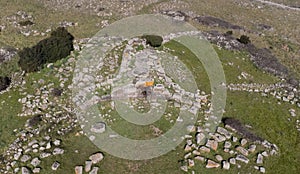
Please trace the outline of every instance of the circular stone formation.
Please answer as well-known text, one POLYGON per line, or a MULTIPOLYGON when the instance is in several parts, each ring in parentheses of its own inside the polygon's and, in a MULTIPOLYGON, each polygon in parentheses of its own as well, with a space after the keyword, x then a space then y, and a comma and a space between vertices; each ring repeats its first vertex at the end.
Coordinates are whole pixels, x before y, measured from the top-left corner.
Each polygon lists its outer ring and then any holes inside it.
MULTIPOLYGON (((205 125, 206 134, 215 130, 216 126, 220 123, 225 105, 226 98, 225 77, 222 67, 217 55, 212 47, 193 26, 185 22, 176 20, 162 15, 141 15, 123 19, 114 23, 98 32, 88 43, 79 56, 76 65, 73 78, 72 90, 73 94, 73 101, 77 107, 76 114, 83 130, 90 140, 102 150, 114 156, 131 160, 142 160, 154 158, 163 155, 176 148, 183 140, 185 135, 189 133, 186 128, 196 123, 198 110, 195 106, 198 91, 196 83, 189 69, 180 61, 169 54, 156 51, 153 60, 157 58, 161 59, 161 66, 157 67, 150 62, 145 66, 141 60, 131 57, 124 51, 122 58, 121 66, 117 74, 109 74, 109 70, 104 60, 107 55, 114 47, 122 45, 124 41, 128 41, 136 37, 148 34, 163 36, 164 42, 173 39, 189 49, 197 56, 202 63, 207 73, 210 80, 212 94, 212 115, 207 121, 205 125), (164 112, 169 97, 170 97, 176 101, 179 100, 183 103, 175 123, 169 130, 160 136, 152 139, 140 140, 130 139, 122 136, 109 127, 98 107, 99 102, 104 98, 112 101, 112 110, 116 112, 126 120, 137 125, 148 125, 158 120, 164 112), (133 79, 133 75, 142 74, 147 74, 152 68, 170 78, 156 88, 164 95, 147 98, 151 107, 148 112, 144 113, 136 112, 129 103, 130 97, 135 97, 137 86, 132 86, 133 79), (110 85, 111 93, 101 97, 97 96, 97 89, 102 85, 110 85), (168 91, 164 91, 166 85, 172 85, 176 92, 172 95, 168 95, 168 91), (101 70, 105 70, 106 76, 104 81, 98 82, 99 77, 97 74, 101 70), (183 72, 178 74, 178 68, 183 72), (184 74, 184 78, 177 77, 184 74)), ((143 96, 147 94, 147 91, 142 91, 143 96)))

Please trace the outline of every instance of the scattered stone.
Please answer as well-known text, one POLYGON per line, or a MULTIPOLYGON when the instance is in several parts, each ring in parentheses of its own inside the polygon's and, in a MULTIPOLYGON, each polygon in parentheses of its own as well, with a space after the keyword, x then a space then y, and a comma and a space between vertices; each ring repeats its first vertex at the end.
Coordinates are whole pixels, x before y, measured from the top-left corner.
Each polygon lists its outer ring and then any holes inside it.
POLYGON ((20 160, 22 161, 20 162, 26 162, 31 159, 31 156, 29 155, 23 155, 20 160))
POLYGON ((290 114, 293 118, 294 117, 296 116, 296 113, 295 109, 289 109, 290 114))
POLYGON ((215 133, 213 137, 217 142, 222 142, 226 140, 227 139, 223 136, 217 133, 215 133))
POLYGON ((55 148, 53 151, 53 155, 57 155, 65 153, 64 152, 64 150, 60 148, 55 148))
POLYGON ((49 141, 46 145, 46 149, 50 149, 51 147, 51 143, 49 141))
POLYGON ((262 155, 266 157, 268 157, 268 153, 265 151, 261 153, 263 154, 262 155))
POLYGON ((225 141, 224 146, 224 148, 230 148, 231 146, 231 142, 227 141, 225 141))
POLYGON ((91 169, 92 165, 92 161, 88 160, 89 161, 85 161, 85 172, 89 172, 91 169))
POLYGON ((244 148, 240 146, 239 146, 237 147, 236 148, 237 152, 238 151, 245 156, 248 156, 248 151, 244 148))
POLYGON ((236 160, 246 163, 249 163, 249 159, 243 155, 240 155, 240 154, 236 156, 236 160))
POLYGON ((218 133, 222 134, 227 138, 225 139, 229 139, 231 137, 231 133, 229 132, 228 131, 228 130, 222 127, 218 127, 217 130, 218 133))
POLYGON ((39 145, 37 144, 33 144, 32 147, 34 149, 39 147, 39 145))
POLYGON ((75 174, 82 174, 83 172, 83 166, 76 166, 75 169, 75 174))
POLYGON ((52 164, 51 169, 53 170, 57 170, 60 165, 60 163, 56 161, 52 164))
POLYGON ((257 157, 256 163, 258 164, 262 164, 263 162, 263 155, 259 153, 257 157))
POLYGON ((277 154, 277 151, 274 149, 273 148, 270 152, 270 155, 274 155, 277 154))
POLYGON ((40 161, 38 157, 36 157, 32 159, 31 164, 32 165, 35 167, 36 167, 40 164, 41 160, 40 161))
POLYGON ((262 173, 265 173, 265 168, 263 167, 259 167, 259 171, 262 173))
POLYGON ((236 164, 236 159, 234 158, 230 158, 229 161, 231 164, 236 164))
POLYGON ((56 146, 60 146, 61 142, 62 141, 57 139, 52 143, 56 146))
MULTIPOLYGON (((28 144, 29 147, 37 143, 38 143, 38 141, 34 139, 35 140, 30 141, 28 144)), ((26 98, 25 97, 25 99, 26 99, 26 98)))
POLYGON ((186 172, 188 172, 188 166, 181 166, 180 169, 186 172))
POLYGON ((220 164, 213 161, 209 159, 208 159, 207 163, 206 168, 217 168, 221 165, 220 164))
POLYGON ((192 155, 191 151, 190 153, 188 153, 183 157, 186 159, 187 159, 192 155))
POLYGON ((218 147, 218 142, 214 140, 208 140, 206 144, 206 146, 211 148, 212 149, 216 151, 218 147))
POLYGON ((190 145, 186 144, 184 150, 187 152, 192 150, 192 147, 190 145))
POLYGON ((229 170, 230 166, 230 163, 226 161, 222 161, 222 168, 228 170, 229 170))
POLYGON ((191 141, 190 139, 186 141, 189 146, 193 145, 192 144, 192 139, 191 141))
POLYGON ((40 147, 39 149, 40 151, 44 151, 45 149, 45 147, 40 147))
POLYGON ((98 167, 93 167, 91 171, 90 170, 89 174, 97 174, 99 169, 98 167))
POLYGON ((200 155, 200 152, 196 150, 195 149, 192 153, 195 155, 200 155))
POLYGON ((44 137, 45 140, 48 141, 52 138, 51 137, 47 135, 47 136, 44 137))
POLYGON ((103 122, 100 122, 96 123, 92 126, 91 131, 95 133, 101 133, 105 132, 106 128, 106 124, 103 122))
POLYGON ((14 154, 14 159, 17 160, 19 159, 22 154, 20 153, 22 152, 19 152, 14 154))
POLYGON ((26 167, 22 167, 21 170, 22 174, 30 174, 30 169, 26 167))
POLYGON ((220 155, 216 155, 215 158, 216 156, 217 161, 222 161, 223 159, 224 158, 220 155))
POLYGON ((50 156, 52 154, 44 152, 40 154, 40 158, 42 158, 42 159, 50 156))
POLYGON ((203 139, 205 138, 205 134, 203 133, 197 133, 196 136, 196 143, 199 144, 200 144, 203 139))
POLYGON ((238 138, 233 136, 232 139, 233 142, 237 142, 238 138))
POLYGON ((227 153, 230 151, 229 148, 224 148, 224 150, 223 151, 227 153))
POLYGON ((193 167, 195 164, 194 160, 190 159, 188 159, 188 165, 189 167, 193 167))
POLYGON ((245 146, 246 145, 248 141, 246 139, 242 139, 241 142, 241 146, 245 146))
POLYGON ((101 159, 102 161, 104 157, 102 153, 101 152, 97 152, 99 153, 96 153, 90 156, 89 159, 93 162, 91 163, 95 164, 101 161, 101 159))
POLYGON ((190 125, 188 126, 187 127, 187 131, 191 133, 196 131, 196 127, 194 125, 190 125))
POLYGON ((253 144, 251 146, 250 144, 248 151, 252 153, 256 150, 256 146, 257 145, 253 144))
POLYGON ((193 159, 198 160, 204 162, 205 160, 205 158, 201 156, 197 156, 193 159))
POLYGON ((210 151, 210 149, 209 148, 205 146, 201 146, 199 149, 199 151, 209 153, 210 151))
POLYGON ((34 173, 40 173, 41 169, 42 168, 36 167, 38 168, 35 168, 31 171, 34 173))

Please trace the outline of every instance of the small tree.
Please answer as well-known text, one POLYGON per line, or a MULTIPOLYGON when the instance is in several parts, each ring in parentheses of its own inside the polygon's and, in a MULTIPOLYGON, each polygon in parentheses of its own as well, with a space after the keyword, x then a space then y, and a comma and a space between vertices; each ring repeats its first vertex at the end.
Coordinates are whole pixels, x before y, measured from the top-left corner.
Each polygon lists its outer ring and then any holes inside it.
POLYGON ((9 88, 10 82, 11 84, 11 79, 8 77, 4 77, 0 76, 0 91, 5 90, 8 86, 9 88))
POLYGON ((51 37, 40 41, 39 43, 31 48, 25 48, 22 50, 18 52, 20 59, 18 63, 21 68, 26 72, 32 72, 37 71, 42 68, 43 65, 47 63, 51 63, 55 62, 60 59, 67 57, 73 49, 73 41, 74 37, 64 28, 60 27, 51 33, 51 37))
POLYGON ((141 37, 144 39, 146 39, 146 43, 153 47, 157 47, 161 46, 162 42, 163 42, 163 38, 161 36, 155 35, 145 35, 141 37))
POLYGON ((228 36, 233 35, 233 32, 234 31, 230 30, 224 33, 226 34, 224 35, 228 36))
POLYGON ((241 43, 246 44, 251 43, 250 38, 248 36, 244 35, 243 35, 238 39, 237 40, 241 43))

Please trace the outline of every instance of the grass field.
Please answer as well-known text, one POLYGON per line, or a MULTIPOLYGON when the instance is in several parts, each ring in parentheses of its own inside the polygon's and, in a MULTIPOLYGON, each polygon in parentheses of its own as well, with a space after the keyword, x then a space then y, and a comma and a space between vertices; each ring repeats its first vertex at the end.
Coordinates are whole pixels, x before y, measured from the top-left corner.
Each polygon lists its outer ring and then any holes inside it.
MULTIPOLYGON (((296 110, 296 113, 300 113, 300 109, 288 103, 278 104, 278 100, 272 97, 264 97, 259 94, 253 93, 228 91, 226 108, 224 116, 237 118, 244 123, 252 126, 251 131, 279 146, 279 154, 268 158, 264 158, 264 165, 268 173, 280 173, 297 174, 300 170, 299 164, 300 160, 300 136, 294 124, 299 117, 290 117, 288 110, 292 108, 296 110)), ((193 0, 189 1, 191 10, 200 15, 208 15, 222 18, 228 21, 245 27, 250 30, 257 30, 257 24, 263 23, 274 27, 275 31, 263 31, 263 35, 249 34, 253 43, 261 47, 273 47, 274 54, 285 64, 297 74, 300 69, 297 56, 299 48, 299 15, 295 12, 288 12, 270 7, 266 7, 262 9, 252 8, 238 4, 233 0, 226 1, 213 0, 208 3, 204 1, 193 0), (283 51, 282 47, 287 44, 291 51, 283 51)), ((91 37, 101 28, 96 25, 106 18, 84 13, 74 13, 74 11, 54 11, 43 6, 39 3, 28 0, 20 1, 16 0, 8 1, 0 0, 0 25, 6 25, 6 29, 0 33, 0 46, 8 45, 17 48, 29 47, 48 36, 32 36, 26 37, 20 33, 19 28, 15 28, 6 18, 21 10, 33 15, 34 23, 30 28, 44 33, 49 28, 54 29, 63 21, 78 22, 78 26, 67 28, 77 39, 91 37)), ((142 161, 131 161, 114 157, 104 152, 104 160, 97 164, 100 172, 104 174, 109 173, 158 173, 167 174, 172 173, 176 174, 183 173, 180 168, 184 154, 184 142, 174 150, 158 158, 142 161)), ((62 139, 62 147, 65 151, 64 155, 52 156, 41 161, 42 174, 52 174, 51 165, 56 160, 60 162, 61 166, 55 173, 59 174, 74 173, 75 165, 83 165, 90 155, 100 150, 85 136, 76 134, 81 130, 77 128, 65 136, 52 135, 54 138, 62 139)), ((260 70, 251 63, 248 53, 229 51, 213 46, 221 61, 225 72, 227 83, 255 83, 270 84, 277 83, 279 79, 260 70), (237 78, 244 72, 249 74, 249 78, 237 78)), ((0 155, 4 152, 12 141, 16 139, 14 129, 23 128, 28 117, 18 117, 17 114, 21 112, 21 105, 17 100, 22 97, 17 88, 0 95, 0 155)), ((170 41, 163 46, 172 49, 170 53, 179 58, 192 72, 199 88, 207 93, 211 91, 208 77, 202 64, 192 52, 175 41, 170 41)), ((137 127, 119 118, 111 126, 117 132, 130 138, 142 139, 155 137, 149 126, 141 126, 137 127)), ((48 83, 53 83, 57 87, 59 83, 54 71, 46 68, 38 73, 32 73, 25 77, 26 83, 25 87, 28 94, 34 94, 37 85, 33 82, 43 78, 48 83)), ((260 173, 253 168, 254 160, 247 164, 241 164, 241 169, 233 165, 229 171, 218 169, 206 169, 205 164, 197 161, 193 170, 197 173, 260 173)), ((169 107, 166 113, 171 113, 171 118, 164 117, 153 125, 164 131, 168 130, 172 125, 168 119, 175 119, 175 116, 179 111, 169 107)), ((17 56, 9 62, 0 65, 0 75, 8 75, 19 70, 17 64, 18 58, 17 56)), ((163 0, 143 8, 140 13, 150 12, 162 3, 172 2, 167 0, 163 0)), ((299 5, 298 0, 273 0, 271 1, 290 5, 299 5)), ((207 27, 196 25, 199 29, 212 30, 207 27)), ((234 36, 238 36, 244 32, 234 31, 234 36)), ((55 63, 57 67, 61 66, 64 60, 55 63)), ((220 148, 216 153, 221 153, 220 148)), ((201 113, 198 117, 204 117, 201 113)), ((225 32, 226 29, 219 29, 225 32)), ((114 117, 118 117, 117 112, 114 117)))
POLYGON ((5 148, 6 150, 7 146, 7 145, 11 143, 15 138, 15 136, 18 131, 15 134, 13 130, 18 129, 24 127, 27 118, 18 117, 17 114, 21 112, 21 104, 17 100, 21 97, 20 96, 17 90, 12 90, 8 92, 0 95, 0 118, 1 122, 0 127, 0 153, 2 154, 5 148))
MULTIPOLYGON (((263 97, 257 94, 251 94, 244 92, 228 92, 228 98, 225 116, 229 116, 237 118, 241 120, 245 123, 253 126, 253 130, 259 135, 278 145, 280 149, 280 155, 266 160, 266 166, 268 170, 277 172, 288 171, 291 173, 297 171, 296 165, 298 153, 295 153, 299 147, 299 142, 297 143, 298 134, 295 129, 291 128, 295 120, 287 121, 289 114, 287 108, 295 108, 288 104, 278 105, 276 99, 263 97), (287 166, 286 161, 289 161, 287 166)), ((184 154, 183 147, 183 143, 175 150, 161 157, 150 160, 136 162, 117 158, 105 153, 105 159, 98 165, 102 173, 165 173, 181 173, 180 169, 181 161, 184 154)), ((234 52, 215 48, 223 65, 228 83, 239 83, 243 82, 252 83, 275 83, 277 79, 267 74, 265 74, 252 65, 246 53, 234 52), (250 80, 240 80, 236 77, 245 71, 253 76, 250 80), (229 62, 233 63, 235 66, 228 65, 229 62)), ((52 172, 49 166, 56 160, 62 162, 62 167, 55 173, 73 172, 75 165, 83 165, 88 156, 99 150, 84 136, 75 136, 76 130, 66 136, 60 137, 56 137, 63 140, 63 147, 65 150, 65 154, 61 156, 49 157, 40 164, 46 174, 52 172), (80 153, 75 153, 76 149, 80 153)), ((23 127, 26 118, 17 117, 16 115, 20 112, 16 107, 21 105, 17 101, 20 96, 17 91, 11 91, 0 96, 6 101, 2 106, 2 110, 12 110, 2 114, 1 135, 2 149, 13 140, 13 130, 19 127, 23 127), (7 97, 11 94, 11 98, 7 97)), ((200 61, 186 48, 177 42, 171 41, 164 46, 176 51, 171 53, 177 56, 192 70, 199 88, 209 92, 210 88, 208 78, 200 61)), ((118 121, 111 125, 114 130, 127 137, 141 139, 153 137, 150 127, 136 127, 128 125, 126 121, 118 119, 118 121)), ((56 85, 57 81, 48 67, 39 73, 33 73, 26 77, 28 93, 33 93, 34 89, 30 88, 30 85, 34 85, 32 82, 44 77, 47 73, 48 77, 46 83, 54 82, 56 85)), ((221 170, 225 173, 235 173, 241 171, 255 173, 255 170, 249 165, 242 165, 241 169, 234 167, 228 172, 221 170)), ((154 124, 164 131, 169 129, 172 124, 164 118, 154 124)), ((197 162, 194 171, 201 171, 207 173, 221 172, 220 169, 210 170, 203 168, 204 164, 197 162)), ((172 109, 166 112, 173 113, 172 109)), ((58 62, 56 66, 62 64, 58 62)), ((176 115, 176 110, 175 113, 170 115, 176 115)))

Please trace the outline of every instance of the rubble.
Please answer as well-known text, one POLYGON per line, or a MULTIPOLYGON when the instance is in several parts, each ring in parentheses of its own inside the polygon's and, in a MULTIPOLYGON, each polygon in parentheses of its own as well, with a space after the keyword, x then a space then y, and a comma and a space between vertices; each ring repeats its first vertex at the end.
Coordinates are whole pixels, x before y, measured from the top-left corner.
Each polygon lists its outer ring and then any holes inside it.
POLYGON ((217 168, 221 165, 209 159, 207 161, 206 168, 217 168))

